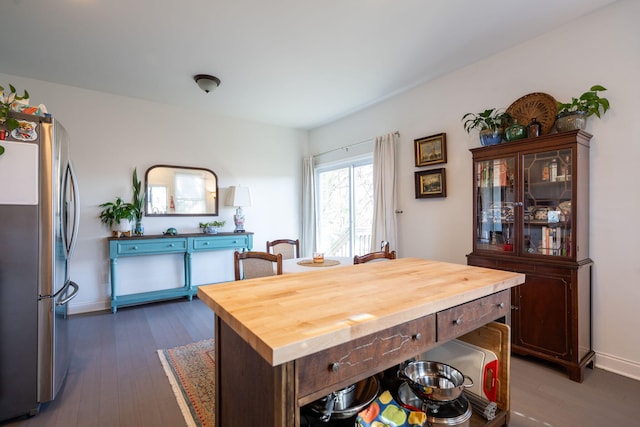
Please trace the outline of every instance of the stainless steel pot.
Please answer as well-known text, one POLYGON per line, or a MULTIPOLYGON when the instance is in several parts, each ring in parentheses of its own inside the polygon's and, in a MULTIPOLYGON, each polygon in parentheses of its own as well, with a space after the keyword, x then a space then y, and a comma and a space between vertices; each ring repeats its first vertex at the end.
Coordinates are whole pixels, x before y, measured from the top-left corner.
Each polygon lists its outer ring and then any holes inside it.
POLYGON ((355 415, 371 403, 378 395, 380 391, 379 380, 374 376, 334 392, 318 400, 311 403, 307 406, 315 416, 319 416, 322 421, 328 421, 331 419, 343 419, 351 417, 355 415))
POLYGON ((440 362, 426 361, 415 361, 410 363, 403 369, 399 371, 398 375, 402 379, 409 385, 416 395, 422 399, 445 402, 457 399, 465 388, 469 388, 473 386, 473 380, 456 369, 449 365, 440 362), (464 384, 467 379, 470 384, 464 384))

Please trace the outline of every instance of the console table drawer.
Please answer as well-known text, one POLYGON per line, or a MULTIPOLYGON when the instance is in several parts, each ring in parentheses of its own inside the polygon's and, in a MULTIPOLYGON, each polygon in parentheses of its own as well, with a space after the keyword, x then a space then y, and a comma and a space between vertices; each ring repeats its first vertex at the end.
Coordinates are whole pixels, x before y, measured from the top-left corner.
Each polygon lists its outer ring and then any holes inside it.
POLYGON ((406 360, 432 347, 435 342, 435 315, 429 315, 419 319, 354 340, 305 357, 296 361, 296 370, 298 374, 299 396, 306 396, 314 391, 319 390, 368 372, 372 374, 381 371, 380 367, 388 367, 406 360), (324 368, 325 375, 317 375, 324 368))
POLYGON ((494 320, 507 315, 510 309, 510 290, 502 291, 437 313, 437 338, 438 342, 445 341, 458 337, 494 320))
POLYGON ((249 237, 245 235, 233 236, 226 236, 214 235, 208 236, 202 235, 204 236, 192 239, 192 250, 197 251, 217 249, 229 249, 244 248, 249 246, 249 237))
POLYGON ((148 254, 171 253, 175 252, 180 253, 185 253, 187 246, 187 242, 186 238, 172 238, 168 239, 146 240, 117 242, 116 249, 117 256, 140 255, 148 254))

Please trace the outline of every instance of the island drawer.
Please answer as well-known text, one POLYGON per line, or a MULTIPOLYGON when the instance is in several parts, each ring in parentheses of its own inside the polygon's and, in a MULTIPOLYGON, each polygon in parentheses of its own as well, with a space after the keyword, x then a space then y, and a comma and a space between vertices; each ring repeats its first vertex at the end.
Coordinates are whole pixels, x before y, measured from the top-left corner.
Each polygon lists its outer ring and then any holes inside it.
POLYGON ((456 338, 496 319, 506 316, 509 312, 510 308, 510 290, 506 290, 481 298, 442 311, 437 313, 437 341, 441 342, 456 338))
POLYGON ((334 347, 305 357, 296 361, 296 371, 298 376, 299 396, 305 396, 315 391, 327 388, 351 378, 359 377, 354 382, 362 378, 362 374, 367 373, 374 374, 382 370, 404 361, 432 347, 435 342, 435 315, 432 314, 334 347), (324 374, 318 373, 324 370, 324 374))
POLYGON ((117 242, 115 246, 116 254, 111 254, 111 258, 114 258, 114 255, 120 256, 127 256, 176 252, 183 253, 186 251, 187 243, 187 238, 170 238, 168 239, 158 239, 142 240, 117 242))

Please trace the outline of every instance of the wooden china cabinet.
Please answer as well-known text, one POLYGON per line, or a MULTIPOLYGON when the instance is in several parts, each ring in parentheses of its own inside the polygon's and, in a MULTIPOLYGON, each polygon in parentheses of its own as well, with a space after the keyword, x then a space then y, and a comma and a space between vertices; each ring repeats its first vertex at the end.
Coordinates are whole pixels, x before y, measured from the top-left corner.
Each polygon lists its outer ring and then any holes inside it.
POLYGON ((591 343, 591 275, 592 261, 589 257, 589 147, 591 135, 583 131, 570 131, 472 149, 473 162, 473 252, 467 255, 469 265, 526 273, 526 283, 512 289, 511 301, 512 353, 533 356, 561 365, 572 380, 582 382, 585 367, 593 363, 594 355, 591 343))

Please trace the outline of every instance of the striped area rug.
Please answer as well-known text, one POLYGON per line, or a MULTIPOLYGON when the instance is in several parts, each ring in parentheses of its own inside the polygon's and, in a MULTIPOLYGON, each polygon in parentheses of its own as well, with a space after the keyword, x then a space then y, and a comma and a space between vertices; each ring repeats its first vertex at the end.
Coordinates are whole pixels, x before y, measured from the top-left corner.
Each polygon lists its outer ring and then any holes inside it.
POLYGON ((162 365, 168 378, 188 427, 214 427, 213 414, 214 410, 215 380, 214 347, 214 339, 209 339, 186 345, 165 350, 157 350, 162 365))

